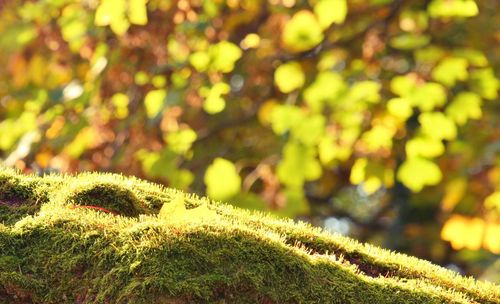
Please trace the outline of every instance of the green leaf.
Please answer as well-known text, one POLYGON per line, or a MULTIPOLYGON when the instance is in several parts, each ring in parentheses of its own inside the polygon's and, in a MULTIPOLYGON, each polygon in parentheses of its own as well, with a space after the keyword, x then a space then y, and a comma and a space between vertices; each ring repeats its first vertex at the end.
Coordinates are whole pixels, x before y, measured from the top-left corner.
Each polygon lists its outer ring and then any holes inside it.
POLYGON ((165 147, 162 151, 158 152, 154 152, 143 149, 139 150, 135 155, 137 159, 141 162, 142 168, 144 172, 153 177, 159 177, 170 178, 171 173, 177 170, 177 166, 176 164, 178 157, 173 151, 165 147))
POLYGON ((192 143, 196 140, 197 137, 196 132, 189 128, 181 130, 169 133, 166 137, 166 141, 170 149, 179 154, 184 154, 188 152, 191 147, 192 143))
POLYGON ((471 17, 477 15, 479 11, 478 7, 474 0, 433 0, 428 6, 428 11, 431 17, 471 17))
POLYGON ((322 29, 328 28, 332 23, 341 24, 345 21, 348 9, 346 0, 321 0, 314 5, 314 11, 320 24, 322 29))
POLYGON ((404 97, 412 94, 413 91, 416 87, 416 82, 411 76, 407 75, 405 76, 397 76, 392 78, 390 84, 390 88, 393 93, 400 96, 404 97))
POLYGON ((386 167, 382 164, 370 161, 366 158, 361 158, 356 160, 351 169, 350 180, 351 183, 357 185, 361 185, 364 192, 368 195, 370 195, 374 193, 383 186, 388 187, 392 186, 394 182, 394 173, 392 169, 386 167))
POLYGON ((408 99, 404 98, 393 98, 388 101, 387 106, 388 112, 393 116, 398 118, 403 121, 405 121, 410 117, 411 117, 413 113, 413 109, 412 108, 411 103, 408 99))
POLYGON ((451 103, 446 109, 446 115, 453 120, 456 124, 460 125, 464 125, 470 119, 478 119, 482 117, 481 103, 481 97, 475 93, 471 92, 461 92, 455 97, 451 103))
POLYGON ((122 93, 117 93, 112 96, 111 101, 114 106, 116 110, 116 117, 119 119, 123 119, 127 117, 129 113, 128 108, 129 101, 129 97, 126 95, 122 93))
POLYGON ((285 93, 289 93, 297 89, 301 88, 304 84, 305 80, 305 76, 300 64, 297 62, 289 62, 279 66, 276 70, 274 75, 274 79, 277 86, 281 92, 285 93))
POLYGON ((192 66, 199 72, 204 72, 208 69, 210 62, 210 56, 207 52, 203 51, 197 51, 199 52, 195 52, 189 56, 189 61, 192 66))
POLYGON ((321 176, 322 170, 320 163, 316 158, 315 148, 306 146, 298 142, 292 141, 288 141, 283 150, 283 158, 277 167, 277 174, 280 181, 289 187, 302 187, 305 181, 310 181, 318 179, 321 176))
POLYGON ((481 69, 471 72, 470 77, 470 81, 473 91, 477 93, 485 99, 492 100, 498 98, 498 91, 500 87, 500 81, 496 78, 494 74, 493 69, 489 68, 485 69, 481 69))
POLYGON ((413 106, 418 107, 422 112, 433 111, 436 107, 443 106, 446 102, 447 97, 445 88, 441 84, 429 82, 415 88, 408 97, 411 102, 413 106))
POLYGON ((146 84, 148 83, 150 79, 148 74, 142 71, 138 71, 134 76, 134 81, 136 84, 141 86, 146 84))
POLYGON ((272 108, 271 119, 271 125, 273 130, 276 134, 281 135, 290 130, 294 126, 300 123, 304 116, 303 112, 298 107, 291 105, 279 105, 272 108))
POLYGON ((439 156, 444 153, 445 149, 444 145, 441 140, 425 136, 418 136, 407 141, 406 146, 406 154, 408 158, 420 157, 431 158, 439 156))
POLYGON ((427 35, 409 33, 405 33, 395 37, 390 40, 390 45, 397 49, 406 50, 410 50, 424 47, 431 42, 431 37, 427 35))
POLYGON ((113 31, 118 35, 123 35, 128 29, 130 25, 129 21, 126 17, 126 10, 127 4, 125 0, 102 0, 96 11, 94 24, 98 26, 110 26, 113 31))
POLYGON ((380 91, 381 87, 380 83, 373 81, 359 81, 354 83, 349 92, 347 99, 351 102, 359 102, 378 103, 381 99, 379 91, 380 91))
POLYGON ((415 50, 414 55, 417 62, 423 63, 434 64, 445 56, 446 52, 441 48, 437 46, 433 45, 429 45, 429 46, 415 50))
POLYGON ((168 176, 169 184, 169 186, 178 189, 182 189, 186 190, 192 183, 194 179, 194 175, 191 171, 183 169, 175 168, 175 169, 165 174, 168 176))
POLYGON ((60 27, 62 35, 65 41, 67 41, 72 51, 75 52, 79 51, 82 47, 84 42, 84 38, 87 32, 88 28, 88 15, 82 13, 81 6, 77 4, 73 4, 65 7, 62 12, 61 16, 58 20, 58 24, 60 27))
POLYGON ((310 146, 317 144, 323 135, 325 130, 325 126, 326 120, 324 116, 319 114, 313 114, 302 119, 296 124, 292 126, 292 137, 298 140, 305 145, 310 146))
POLYGON ((236 45, 230 42, 226 41, 222 41, 216 44, 211 45, 208 51, 210 58, 210 69, 215 71, 219 71, 225 73, 233 71, 236 61, 241 58, 242 53, 241 49, 236 45))
POLYGON ((216 158, 212 164, 207 169, 204 177, 204 181, 207 188, 206 192, 209 197, 216 200, 225 200, 230 198, 239 193, 241 189, 241 179, 234 164, 228 160, 221 158, 216 158))
POLYGON ((467 69, 468 67, 468 63, 466 59, 463 58, 453 57, 443 59, 433 70, 432 75, 433 79, 442 83, 449 87, 454 86, 458 80, 463 81, 468 78, 468 73, 467 69))
MULTIPOLYGON (((344 161, 350 157, 352 153, 352 149, 351 145, 347 143, 343 143, 341 146, 332 135, 326 134, 320 141, 318 145, 318 150, 319 158, 322 164, 327 165, 331 165, 335 160, 344 161)), ((344 136, 349 133, 347 130, 342 133, 344 136)))
POLYGON ((401 12, 399 18, 399 22, 400 28, 404 31, 414 33, 422 32, 428 28, 428 16, 427 12, 419 10, 410 9, 406 9, 401 12))
POLYGON ((484 67, 488 65, 488 60, 484 53, 479 50, 474 49, 470 48, 464 48, 462 49, 454 49, 453 52, 454 56, 466 59, 469 63, 471 65, 478 67, 484 67))
POLYGON ((440 140, 444 139, 451 140, 455 139, 457 134, 457 129, 455 123, 449 118, 440 112, 428 112, 420 114, 419 119, 421 127, 423 133, 430 137, 434 139, 440 140))
POLYGON ((436 185, 440 182, 442 178, 442 174, 440 168, 433 162, 423 158, 415 157, 406 160, 400 167, 397 174, 397 179, 403 183, 407 187, 414 192, 420 192, 424 186, 429 185, 436 185))
POLYGON ((146 108, 146 112, 147 116, 151 119, 157 116, 163 108, 164 104, 167 94, 166 95, 166 90, 161 89, 159 90, 155 90, 149 91, 145 98, 144 103, 146 108))
POLYGON ((308 50, 321 43, 324 38, 321 25, 312 12, 305 10, 303 10, 296 13, 285 25, 282 35, 282 40, 287 47, 293 51, 300 52, 308 50))
POLYGON ((392 148, 392 139, 395 133, 394 129, 384 125, 374 125, 371 129, 367 131, 362 135, 361 140, 364 146, 369 152, 373 152, 377 151, 381 149, 386 149, 388 150, 392 148))
POLYGON ((200 89, 201 95, 205 97, 203 108, 207 113, 211 114, 215 114, 220 112, 224 110, 226 103, 222 95, 228 94, 230 91, 230 86, 224 82, 220 82, 215 84, 210 88, 204 87, 200 89))
POLYGON ((166 83, 166 79, 165 76, 161 75, 156 75, 151 79, 151 83, 152 83, 154 87, 159 89, 165 87, 166 83))
POLYGON ((35 129, 37 125, 36 120, 37 117, 35 113, 30 112, 26 111, 21 114, 18 118, 13 118, 5 119, 0 121, 0 150, 7 150, 11 149, 19 138, 30 131, 35 129))
POLYGON ((326 102, 327 103, 332 103, 346 90, 346 86, 342 78, 339 74, 329 71, 319 72, 314 82, 304 90, 303 94, 305 101, 314 112, 321 112, 326 102))
POLYGON ((238 46, 228 41, 222 41, 218 43, 210 45, 206 51, 202 50, 194 52, 189 56, 189 63, 199 72, 205 72, 208 70, 216 72, 229 73, 233 70, 237 61, 241 58, 242 52, 238 46))

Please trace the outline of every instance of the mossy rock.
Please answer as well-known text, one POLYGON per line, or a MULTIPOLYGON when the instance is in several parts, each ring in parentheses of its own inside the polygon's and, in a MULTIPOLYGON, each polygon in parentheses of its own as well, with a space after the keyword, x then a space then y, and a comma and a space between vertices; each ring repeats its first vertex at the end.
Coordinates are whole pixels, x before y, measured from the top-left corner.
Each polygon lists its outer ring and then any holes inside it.
POLYGON ((132 178, 106 174, 84 174, 76 176, 52 175, 43 177, 25 176, 9 169, 0 169, 0 303, 371 303, 500 303, 500 286, 464 277, 425 261, 362 244, 348 238, 324 232, 307 224, 278 219, 264 214, 249 212, 132 178))

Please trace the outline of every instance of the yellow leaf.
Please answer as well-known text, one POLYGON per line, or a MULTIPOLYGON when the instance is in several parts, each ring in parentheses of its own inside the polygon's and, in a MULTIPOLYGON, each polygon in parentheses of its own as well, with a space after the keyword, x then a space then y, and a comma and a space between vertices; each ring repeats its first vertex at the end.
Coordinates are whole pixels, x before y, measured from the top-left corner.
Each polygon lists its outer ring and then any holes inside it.
POLYGON ((431 158, 436 157, 444 153, 445 149, 444 145, 441 140, 434 139, 427 136, 418 136, 411 139, 406 143, 406 154, 409 158, 418 156, 431 158))
POLYGON ((388 112, 393 116, 400 119, 400 120, 405 121, 413 114, 413 110, 411 104, 409 100, 405 98, 393 98, 388 101, 387 106, 388 112))
POLYGON ((483 243, 484 248, 490 251, 495 254, 500 254, 500 224, 493 223, 489 223, 487 226, 484 239, 484 245, 483 243))
POLYGON ((367 131, 363 134, 361 138, 361 142, 365 145, 367 150, 371 152, 376 151, 380 149, 391 149, 392 145, 392 139, 396 131, 392 128, 384 125, 375 125, 373 128, 367 131))
POLYGON ((242 53, 241 49, 236 45, 228 41, 222 41, 216 44, 211 45, 208 52, 210 57, 210 69, 216 71, 220 71, 224 73, 231 72, 234 68, 236 61, 241 58, 242 53))
POLYGON ((32 82, 36 85, 38 86, 42 86, 46 80, 47 71, 48 71, 46 68, 47 64, 46 60, 41 56, 37 53, 31 58, 28 69, 28 73, 32 82))
POLYGON ((129 0, 129 7, 128 12, 130 23, 134 24, 143 25, 147 24, 148 21, 147 12, 146 0, 129 0))
POLYGON ((190 128, 187 128, 173 132, 172 132, 165 136, 165 139, 170 149, 179 154, 186 154, 191 147, 193 142, 196 140, 197 136, 196 132, 190 128))
POLYGON ((463 178, 456 178, 447 183, 445 187, 445 194, 441 202, 441 206, 442 210, 448 212, 452 210, 460 201, 464 196, 467 185, 467 181, 463 178))
POLYGON ((238 173, 235 166, 231 161, 221 158, 216 158, 212 164, 207 169, 205 173, 204 180, 207 187, 207 196, 216 200, 226 200, 239 193, 241 189, 241 178, 238 173))
POLYGON ((481 103, 482 103, 481 98, 478 94, 471 92, 461 92, 455 97, 450 105, 446 109, 446 115, 456 122, 459 125, 463 125, 470 119, 477 119, 481 118, 482 114, 481 103))
POLYGON ((209 220, 213 220, 217 218, 216 212, 208 208, 207 203, 203 203, 199 206, 195 208, 190 209, 186 209, 185 204, 185 198, 183 194, 178 194, 168 203, 164 203, 159 213, 159 218, 163 219, 170 223, 190 223, 201 222, 209 220))
POLYGON ((247 34, 244 39, 240 42, 240 46, 244 49, 256 48, 259 47, 260 43, 261 43, 261 39, 259 35, 254 33, 249 33, 251 34, 247 34))
POLYGON ((210 56, 207 52, 201 51, 200 51, 192 53, 189 57, 189 61, 192 66, 199 72, 203 72, 206 71, 209 65, 210 61, 210 56))
POLYGON ((500 231, 500 224, 494 223, 487 223, 482 218, 476 217, 469 217, 458 215, 452 215, 445 223, 441 231, 441 237, 442 239, 450 242, 453 249, 458 250, 463 249, 478 250, 482 247, 496 254, 500 254, 500 243, 499 239, 500 231))
POLYGON ((115 115, 118 119, 122 119, 127 117, 129 113, 128 111, 129 97, 126 95, 122 93, 117 93, 112 96, 111 101, 114 106, 116 111, 115 115))
POLYGON ((489 209, 496 210, 500 213, 500 191, 496 191, 487 197, 484 202, 484 206, 489 209))
POLYGON ((102 0, 96 11, 94 23, 98 26, 110 26, 113 31, 118 35, 123 35, 127 30, 130 24, 125 15, 127 5, 125 0, 102 0))
POLYGON ((215 83, 211 88, 202 88, 200 92, 204 97, 206 97, 203 104, 203 108, 207 113, 211 114, 215 114, 220 112, 225 109, 226 103, 222 95, 228 94, 231 89, 229 85, 223 82, 215 83))
POLYGON ((435 185, 439 183, 442 178, 442 174, 440 168, 433 162, 429 160, 418 157, 414 157, 406 160, 400 167, 397 174, 397 177, 403 184, 414 192, 420 192, 424 186, 429 185, 435 185))
POLYGON ((456 138, 457 133, 457 129, 455 123, 449 118, 440 112, 427 112, 420 114, 419 119, 418 119, 421 125, 422 132, 428 136, 437 140, 444 140, 442 139, 452 140, 456 138))
POLYGON ((444 84, 449 87, 454 86, 458 80, 462 81, 468 79, 468 72, 467 70, 468 66, 468 62, 466 59, 457 57, 444 58, 433 70, 432 73, 432 78, 444 84))
POLYGON ((428 82, 415 88, 407 97, 411 101, 412 105, 419 108, 423 112, 431 111, 439 106, 443 106, 446 102, 447 97, 445 88, 439 83, 428 82))
POLYGON ((263 125, 267 126, 271 124, 271 118, 273 111, 274 107, 278 105, 278 101, 273 99, 270 99, 263 103, 260 107, 258 111, 258 116, 259 122, 263 125))
POLYGON ((146 108, 146 112, 147 116, 151 119, 157 116, 162 109, 164 104, 164 101, 166 97, 166 91, 162 89, 158 90, 149 91, 144 100, 144 104, 146 108))
POLYGON ((279 66, 276 70, 274 75, 274 79, 277 86, 281 92, 285 93, 289 93, 295 90, 300 88, 304 85, 305 81, 305 77, 301 67, 298 62, 289 62, 279 66))
POLYGON ((477 15, 479 11, 478 7, 474 0, 433 0, 428 6, 428 11, 431 17, 471 17, 477 15))
POLYGON ((186 211, 184 199, 183 195, 178 194, 172 201, 168 203, 164 203, 159 213, 159 217, 163 218, 174 219, 180 219, 186 216, 186 211))
POLYGON ((348 9, 346 0, 319 0, 314 7, 314 11, 322 28, 322 29, 326 29, 333 23, 342 24, 345 20, 347 13, 348 9))
POLYGON ((203 204, 197 207, 192 209, 188 209, 187 212, 189 214, 189 218, 190 220, 201 221, 212 220, 217 218, 217 215, 215 211, 209 209, 207 204, 203 202, 203 204))
POLYGON ((285 25, 282 35, 283 42, 291 50, 298 52, 309 50, 319 44, 324 39, 322 28, 315 15, 311 12, 306 10, 303 10, 296 13, 285 25))
POLYGON ((316 78, 313 83, 306 88, 303 92, 303 96, 305 101, 314 112, 321 112, 323 108, 326 103, 331 103, 335 102, 338 98, 345 91, 347 86, 344 82, 342 77, 338 74, 330 71, 324 71, 317 74, 316 78))
POLYGON ((485 230, 485 222, 480 218, 472 218, 459 215, 452 215, 445 223, 441 231, 441 237, 443 240, 450 241, 453 249, 458 250, 464 248, 472 250, 479 250, 482 244, 483 234, 485 230))

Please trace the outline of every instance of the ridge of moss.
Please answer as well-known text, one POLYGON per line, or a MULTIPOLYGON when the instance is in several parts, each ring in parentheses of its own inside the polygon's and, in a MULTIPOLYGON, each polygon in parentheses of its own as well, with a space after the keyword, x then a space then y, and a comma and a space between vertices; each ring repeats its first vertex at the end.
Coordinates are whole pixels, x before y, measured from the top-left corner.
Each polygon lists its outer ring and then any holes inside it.
POLYGON ((223 301, 231 303, 500 303, 500 289, 497 285, 464 277, 423 260, 388 251, 341 236, 328 233, 304 223, 274 218, 269 215, 237 209, 227 205, 136 179, 114 174, 85 173, 75 176, 68 175, 26 176, 10 169, 0 169, 0 303, 219 303, 223 301), (177 222, 157 215, 163 204, 171 202, 181 195, 188 209, 203 205, 216 214, 215 218, 177 222), (73 208, 91 206, 111 211, 107 213, 91 208, 73 208))

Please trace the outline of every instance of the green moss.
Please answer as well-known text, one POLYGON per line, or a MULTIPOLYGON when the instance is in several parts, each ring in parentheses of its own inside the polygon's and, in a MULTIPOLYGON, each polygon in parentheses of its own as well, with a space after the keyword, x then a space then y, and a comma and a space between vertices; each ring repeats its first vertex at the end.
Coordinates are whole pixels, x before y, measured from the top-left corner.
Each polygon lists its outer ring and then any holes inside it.
POLYGON ((262 214, 248 212, 138 180, 115 175, 87 174, 76 176, 23 176, 11 170, 0 170, 0 199, 5 202, 0 227, 0 303, 480 303, 500 303, 500 291, 497 285, 462 277, 425 261, 362 244, 348 238, 329 234, 303 223, 281 220, 262 214), (157 216, 162 204, 170 202, 184 194, 187 209, 206 204, 216 216, 206 220, 196 218, 182 221, 157 216), (75 208, 76 205, 102 207, 116 214, 85 208, 75 208))

